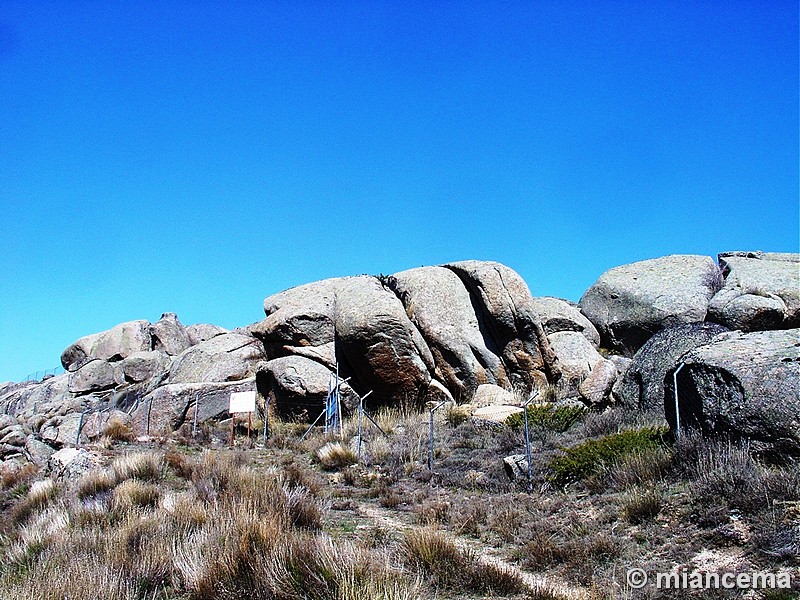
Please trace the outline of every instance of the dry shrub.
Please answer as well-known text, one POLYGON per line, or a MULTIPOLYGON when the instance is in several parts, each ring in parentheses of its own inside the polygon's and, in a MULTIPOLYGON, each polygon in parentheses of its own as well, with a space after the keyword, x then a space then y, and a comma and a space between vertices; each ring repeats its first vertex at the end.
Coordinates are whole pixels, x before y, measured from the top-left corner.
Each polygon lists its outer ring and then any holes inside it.
POLYGON ((33 463, 28 463, 22 466, 15 466, 10 463, 2 463, 0 466, 0 489, 5 490, 21 485, 29 480, 38 472, 38 468, 33 463))
POLYGON ((244 457, 238 452, 219 452, 205 451, 201 456, 199 462, 194 466, 192 474, 192 481, 199 498, 205 502, 214 502, 220 493, 227 491, 231 484, 233 477, 237 474, 244 463, 244 457))
POLYGON ((602 564, 618 557, 621 551, 621 542, 607 533, 595 531, 580 533, 573 531, 537 531, 532 534, 530 540, 519 550, 520 558, 525 566, 534 570, 546 572, 558 565, 564 565, 577 580, 583 583, 589 583, 594 575, 594 571, 602 564))
POLYGON ((416 511, 416 522, 425 525, 433 525, 441 523, 447 523, 449 520, 449 513, 451 506, 450 502, 436 499, 424 502, 416 511))
POLYGON ((350 447, 338 442, 328 442, 316 451, 315 455, 317 460, 322 467, 327 470, 337 470, 357 463, 357 457, 354 451, 350 447))
POLYGON ((10 514, 12 521, 19 523, 26 520, 35 512, 46 506, 58 494, 58 489, 54 481, 50 479, 45 479, 34 483, 30 488, 27 494, 19 500, 13 506, 10 514))
POLYGON ((291 523, 296 527, 304 528, 312 530, 320 530, 322 527, 323 511, 321 506, 310 494, 305 488, 299 487, 290 488, 286 487, 284 491, 287 503, 287 508, 291 523))
POLYGON ((631 454, 624 455, 610 464, 602 464, 597 473, 588 477, 584 481, 585 487, 595 493, 603 493, 609 486, 616 490, 624 490, 634 487, 646 486, 664 479, 673 469, 674 456, 672 450, 662 447, 642 449, 631 454))
POLYGON ((372 465, 385 463, 389 456, 391 451, 391 447, 388 440, 383 436, 377 436, 366 443, 366 455, 367 463, 372 465))
POLYGON ((194 473, 195 462, 184 454, 175 450, 171 449, 164 454, 164 461, 166 464, 177 476, 187 480, 191 480, 194 473))
POLYGON ((450 520, 459 534, 466 534, 474 536, 479 536, 481 526, 486 524, 488 515, 486 498, 479 497, 472 499, 461 506, 455 515, 450 515, 450 520))
POLYGON ((403 502, 403 498, 394 490, 388 487, 385 487, 380 490, 378 498, 381 506, 392 509, 397 508, 403 502))
POLYGON ((88 499, 109 491, 113 489, 117 483, 115 476, 107 471, 103 470, 93 470, 84 474, 78 482, 77 489, 78 498, 82 500, 88 499))
POLYGON ((115 441, 131 442, 135 440, 136 436, 130 424, 116 416, 112 416, 102 429, 102 435, 110 440, 115 441))
POLYGON ((177 526, 189 530, 198 528, 206 524, 210 517, 209 513, 205 505, 197 500, 195 495, 188 493, 166 495, 163 499, 162 504, 163 508, 172 516, 177 526))
POLYGON ((402 542, 402 553, 407 564, 429 578, 436 587, 469 594, 479 593, 510 594, 520 593, 526 589, 524 583, 518 574, 493 564, 482 562, 476 554, 468 550, 462 550, 451 540, 442 533, 432 529, 425 528, 407 532, 402 542))
POLYGON ((34 514, 13 532, 13 541, 0 547, 0 598, 133 600, 173 597, 224 600, 253 597, 284 598, 308 597, 321 600, 406 599, 416 597, 415 581, 405 573, 389 566, 387 554, 332 539, 320 530, 323 508, 303 486, 287 486, 276 471, 256 471, 239 464, 239 458, 227 452, 200 460, 194 476, 213 489, 213 510, 199 500, 193 490, 167 493, 159 505, 157 486, 132 476, 119 483, 111 496, 118 510, 108 511, 97 501, 63 503, 34 514), (90 506, 94 517, 87 516, 90 506))
POLYGON ((701 447, 695 465, 690 491, 694 502, 701 506, 711 506, 722 501, 730 508, 749 514, 766 507, 768 500, 764 479, 764 469, 752 458, 748 444, 739 445, 728 442, 712 442, 701 447))
POLYGON ((488 520, 488 526, 489 530, 495 533, 503 542, 510 542, 514 540, 518 533, 523 523, 529 516, 512 498, 506 497, 496 499, 490 504, 491 511, 488 520))
POLYGON ((302 487, 308 490, 312 494, 318 493, 322 488, 325 482, 323 481, 318 472, 305 465, 301 466, 294 461, 284 466, 283 471, 283 481, 290 487, 302 487))
POLYGON ((160 496, 160 491, 157 486, 134 479, 128 479, 119 484, 114 490, 112 498, 112 506, 114 510, 122 512, 130 511, 136 508, 149 508, 154 506, 158 503, 160 496))
POLYGON ((139 452, 121 456, 113 461, 111 468, 118 483, 133 478, 143 480, 158 480, 162 475, 162 458, 157 454, 153 452, 139 452))
POLYGON ((621 513, 624 519, 633 524, 639 524, 647 520, 655 518, 661 510, 662 506, 662 494, 656 489, 651 487, 646 489, 637 489, 633 490, 622 499, 621 506, 621 513))

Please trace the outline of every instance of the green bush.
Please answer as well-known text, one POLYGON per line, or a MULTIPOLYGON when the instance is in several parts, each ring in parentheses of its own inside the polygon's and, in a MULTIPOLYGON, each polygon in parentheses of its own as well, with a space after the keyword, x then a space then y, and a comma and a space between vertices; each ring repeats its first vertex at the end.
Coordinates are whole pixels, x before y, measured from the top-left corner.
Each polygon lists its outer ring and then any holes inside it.
POLYGON ((664 443, 664 438, 669 430, 663 427, 648 427, 624 431, 597 439, 587 441, 576 446, 564 449, 563 454, 554 458, 549 465, 555 482, 562 485, 576 480, 583 479, 598 472, 604 466, 609 466, 624 457, 640 452, 656 448, 664 443))
MULTIPOLYGON (((575 405, 556 406, 551 404, 542 404, 538 405, 528 405, 527 410, 529 428, 553 431, 559 433, 565 432, 584 416, 588 409, 581 406, 575 405)), ((524 413, 517 413, 508 417, 505 424, 514 429, 524 428, 524 413)))

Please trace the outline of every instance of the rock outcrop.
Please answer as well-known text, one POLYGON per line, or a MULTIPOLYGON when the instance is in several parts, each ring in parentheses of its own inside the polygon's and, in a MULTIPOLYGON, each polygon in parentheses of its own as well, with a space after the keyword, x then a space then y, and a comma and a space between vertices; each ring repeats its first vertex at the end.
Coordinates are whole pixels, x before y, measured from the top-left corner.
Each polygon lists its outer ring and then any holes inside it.
POLYGON ((477 314, 468 291, 454 271, 441 267, 421 267, 393 275, 388 281, 388 285, 399 297, 409 318, 422 335, 434 358, 434 376, 446 384, 456 398, 465 399, 472 396, 479 385, 489 383, 508 386, 508 379, 497 348, 489 349, 487 343, 493 345, 493 337, 481 333, 477 314))
MULTIPOLYGON (((719 435, 750 440, 757 449, 779 453, 800 455, 800 328, 790 330, 753 332, 749 333, 735 332, 719 334, 711 343, 695 348, 682 357, 683 366, 677 372, 679 425, 681 429, 694 426, 709 435, 719 435)), ((674 405, 668 401, 665 408, 667 420, 674 429, 678 425, 674 405)), ((671 371, 666 378, 667 394, 674 394, 671 371)))
POLYGON ((590 287, 580 300, 580 309, 597 328, 604 347, 624 353, 633 354, 656 332, 666 327, 683 323, 701 322, 705 320, 709 302, 722 285, 722 278, 718 267, 710 257, 691 255, 674 255, 637 262, 608 270, 590 287))
POLYGON ((621 403, 636 410, 662 412, 665 405, 665 379, 668 373, 677 368, 683 356, 696 347, 708 344, 718 335, 727 331, 725 327, 711 323, 693 323, 669 327, 657 333, 647 341, 635 355, 624 376, 620 378, 614 389, 614 393, 621 403))
MULTIPOLYGON (((297 417, 315 418, 323 408, 325 398, 335 382, 334 372, 324 365, 306 357, 297 355, 290 355, 268 361, 258 369, 257 388, 262 397, 270 399, 279 412, 297 417)), ((359 400, 349 384, 340 382, 340 397, 346 408, 353 408, 359 400)))
POLYGON ((595 348, 600 346, 600 335, 595 327, 576 305, 561 299, 552 297, 534 297, 531 304, 541 321, 545 334, 549 335, 557 332, 572 331, 582 333, 595 348))
POLYGON ((573 331, 560 331, 547 336, 552 349, 558 357, 561 376, 556 385, 558 398, 564 398, 575 397, 579 396, 578 388, 590 375, 597 365, 604 361, 603 357, 585 336, 581 332, 573 331))
POLYGON ((262 345, 254 337, 233 333, 228 333, 216 336, 187 349, 173 359, 166 382, 171 384, 180 383, 236 381, 254 376, 256 367, 265 357, 262 345))
MULTIPOLYGON (((525 282, 514 271, 497 263, 466 261, 434 267, 420 267, 383 278, 365 276, 330 279, 301 286, 271 296, 264 301, 265 319, 248 327, 248 331, 262 342, 269 362, 286 357, 301 357, 325 367, 322 371, 301 360, 292 365, 295 373, 307 372, 309 378, 324 377, 338 363, 341 377, 348 377, 355 393, 373 392, 371 403, 421 403, 438 398, 468 401, 482 383, 529 389, 555 379, 559 373, 558 360, 549 343, 525 282)), ((293 394, 300 405, 307 394, 292 376, 290 386, 282 383, 274 370, 281 362, 259 368, 259 389, 285 399, 293 394)))
POLYGON ((719 263, 725 277, 725 284, 709 303, 709 319, 722 324, 731 329, 747 331, 795 328, 800 327, 800 254, 773 254, 756 252, 752 253, 724 253, 719 255, 719 263))
POLYGON ((14 414, 32 433, 26 444, 43 456, 45 449, 83 443, 99 435, 98 424, 113 413, 130 425, 136 435, 144 435, 154 430, 161 432, 181 425, 199 397, 203 399, 198 412, 199 418, 217 418, 225 412, 229 391, 253 390, 256 367, 265 359, 262 343, 246 333, 233 333, 211 325, 183 326, 174 313, 165 313, 155 324, 142 320, 123 323, 107 331, 83 337, 68 347, 61 356, 66 373, 39 382, 0 387, 0 413, 14 414))
POLYGON ((619 401, 636 410, 665 411, 670 418, 671 375, 680 364, 678 396, 687 399, 677 415, 707 432, 746 437, 764 446, 794 452, 800 445, 797 435, 798 366, 796 337, 800 321, 800 254, 726 253, 718 256, 723 272, 709 256, 676 255, 619 266, 604 273, 576 305, 554 297, 534 298, 518 273, 496 262, 464 261, 407 270, 391 276, 342 277, 305 284, 268 297, 264 302, 265 319, 232 332, 209 324, 183 326, 174 313, 164 313, 157 322, 130 321, 77 340, 61 354, 65 373, 42 381, 0 385, 0 414, 13 415, 13 426, 0 421, 0 454, 46 463, 53 450, 100 435, 104 418, 114 414, 138 436, 172 430, 188 422, 224 418, 230 393, 255 389, 279 409, 315 418, 338 367, 344 407, 352 407, 369 391, 369 404, 417 404, 442 401, 472 402, 472 408, 497 412, 495 396, 510 410, 512 391, 524 396, 549 384, 558 398, 595 406, 619 401), (771 332, 729 333, 723 325, 743 331, 776 330, 771 332), (607 350, 634 356, 632 361, 607 350))

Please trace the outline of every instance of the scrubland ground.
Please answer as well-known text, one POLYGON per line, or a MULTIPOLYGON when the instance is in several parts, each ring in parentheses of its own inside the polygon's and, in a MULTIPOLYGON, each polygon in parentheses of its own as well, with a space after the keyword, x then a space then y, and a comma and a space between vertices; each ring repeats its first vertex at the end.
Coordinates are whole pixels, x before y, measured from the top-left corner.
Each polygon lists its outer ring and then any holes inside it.
POLYGON ((0 599, 287 599, 526 598, 530 599, 795 598, 800 594, 800 464, 754 455, 746 444, 706 440, 690 434, 674 441, 660 422, 614 409, 599 413, 541 406, 531 409, 532 477, 511 482, 503 469, 502 457, 525 451, 521 418, 504 425, 475 423, 457 408, 442 411, 436 423, 433 471, 428 469, 428 412, 381 410, 374 417, 386 434, 366 422, 359 456, 355 419, 346 422, 341 436, 316 432, 299 441, 306 425, 271 419, 271 434, 265 448, 239 435, 236 449, 225 448, 225 427, 193 437, 182 432, 143 442, 116 426, 96 448, 108 466, 70 481, 31 467, 0 472, 0 599), (793 590, 714 590, 634 589, 626 584, 627 569, 637 567, 649 573, 679 571, 791 573, 793 590))

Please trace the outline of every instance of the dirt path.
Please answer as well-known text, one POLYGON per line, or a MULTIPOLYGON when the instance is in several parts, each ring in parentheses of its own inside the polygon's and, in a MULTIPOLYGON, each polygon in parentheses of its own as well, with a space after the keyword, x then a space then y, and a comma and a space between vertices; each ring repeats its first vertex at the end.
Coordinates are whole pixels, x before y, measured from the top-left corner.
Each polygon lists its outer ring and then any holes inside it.
MULTIPOLYGON (((502 557, 495 548, 483 544, 478 540, 458 536, 446 531, 442 530, 445 535, 449 536, 460 549, 473 551, 482 563, 496 566, 518 575, 529 589, 533 591, 549 591, 556 597, 561 597, 565 600, 584 600, 589 597, 587 591, 581 588, 569 586, 562 581, 525 571, 502 557)), ((407 523, 400 519, 388 509, 370 503, 360 502, 357 509, 359 515, 379 527, 396 531, 406 531, 423 527, 407 523)))

